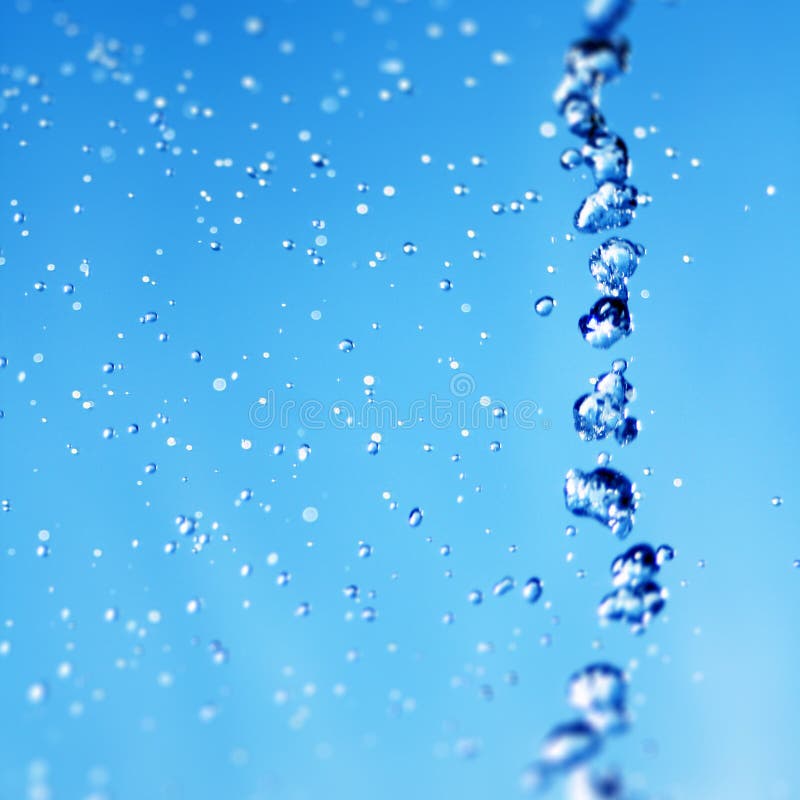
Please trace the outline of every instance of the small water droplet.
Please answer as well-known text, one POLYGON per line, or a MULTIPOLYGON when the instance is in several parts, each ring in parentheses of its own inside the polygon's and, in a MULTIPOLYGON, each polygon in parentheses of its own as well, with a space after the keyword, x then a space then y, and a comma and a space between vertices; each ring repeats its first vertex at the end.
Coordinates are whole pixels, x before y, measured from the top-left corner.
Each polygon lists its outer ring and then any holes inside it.
POLYGON ((534 307, 535 311, 539 316, 543 317, 550 316, 556 305, 556 301, 550 296, 545 295, 539 298, 535 303, 534 307))

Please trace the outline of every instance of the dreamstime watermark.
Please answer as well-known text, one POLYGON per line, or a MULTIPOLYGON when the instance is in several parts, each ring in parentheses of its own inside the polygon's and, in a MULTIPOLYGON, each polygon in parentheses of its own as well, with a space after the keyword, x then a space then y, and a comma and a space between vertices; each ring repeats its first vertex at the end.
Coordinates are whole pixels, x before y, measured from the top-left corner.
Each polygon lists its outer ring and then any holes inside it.
POLYGON ((476 385, 473 375, 460 371, 450 379, 449 395, 430 394, 426 397, 414 399, 401 404, 393 400, 375 398, 371 393, 359 404, 346 399, 326 403, 318 399, 278 399, 273 389, 251 404, 249 411, 250 424, 259 429, 277 428, 286 429, 299 426, 307 430, 359 428, 376 431, 425 425, 437 429, 456 427, 464 430, 517 428, 523 430, 550 429, 550 420, 542 420, 538 403, 529 399, 523 399, 509 404, 487 396, 474 397, 476 385))

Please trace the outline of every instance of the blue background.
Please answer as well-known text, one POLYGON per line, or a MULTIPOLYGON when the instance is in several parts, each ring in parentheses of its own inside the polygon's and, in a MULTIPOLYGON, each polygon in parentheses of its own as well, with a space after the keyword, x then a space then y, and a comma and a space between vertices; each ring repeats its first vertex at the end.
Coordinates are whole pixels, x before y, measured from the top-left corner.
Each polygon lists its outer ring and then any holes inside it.
POLYGON ((605 354, 582 343, 575 321, 597 297, 585 261, 601 237, 566 237, 589 178, 559 168, 560 150, 574 143, 550 105, 567 44, 581 33, 580 6, 572 2, 196 2, 194 18, 172 3, 31 2, 2 8, 2 162, 0 374, 0 495, 12 508, 0 516, 0 798, 120 798, 515 797, 521 772, 550 726, 571 717, 563 687, 570 672, 599 657, 629 669, 634 724, 597 762, 619 767, 631 788, 658 798, 799 798, 796 606, 800 582, 796 477, 796 207, 798 119, 794 56, 797 14, 794 3, 639 2, 623 29, 633 44, 632 71, 604 92, 605 117, 629 142, 637 187, 654 198, 627 231, 649 250, 631 284, 635 333, 605 354), (642 435, 612 462, 636 480, 643 497, 631 540, 674 545, 678 557, 661 572, 671 600, 644 636, 597 624, 595 606, 609 587, 608 565, 624 547, 594 522, 582 521, 576 538, 564 536, 563 475, 571 466, 590 468, 603 446, 579 442, 571 426, 571 403, 615 357, 628 357, 642 435), (378 456, 364 449, 376 427, 254 427, 249 412, 259 397, 364 407, 364 376, 375 376, 375 398, 407 410, 413 401, 449 397, 454 374, 509 409, 532 400, 538 409, 535 429, 414 425, 384 427, 378 456), (503 576, 542 578, 545 594, 536 606, 514 593, 494 598, 490 587, 503 576), (197 555, 175 527, 176 515, 198 513, 211 540, 197 555), (116 68, 86 59, 96 37, 122 42, 116 68), (174 137, 165 153, 148 118, 159 96, 174 137), (492 215, 490 204, 520 199, 530 189, 543 197, 518 214, 492 215), (274 166, 263 188, 244 172, 265 159, 274 166), (536 316, 532 303, 546 293, 558 300, 551 317, 536 316), (229 663, 214 664, 207 646, 217 639, 228 649, 229 663), (44 703, 29 703, 27 688, 40 680, 49 687, 44 703), (306 251, 322 233, 324 266, 313 266, 306 251), (249 14, 264 18, 261 37, 242 28, 249 14), (419 529, 407 526, 407 513, 418 505, 426 514, 419 529), (49 531, 49 558, 36 557, 40 530, 49 531), (309 162, 314 152, 328 156, 332 176, 309 162), (403 60, 398 76, 380 70, 386 58, 403 60), (185 112, 191 102, 214 111, 210 119, 185 112), (360 604, 341 594, 350 582, 361 587, 360 604), (478 22, 475 36, 459 32, 465 18, 478 22), (466 601, 473 587, 486 595, 480 607, 466 601), (414 82, 412 95, 396 89, 401 75, 414 82), (293 573, 288 587, 274 585, 282 568, 293 573), (379 612, 371 625, 359 617, 365 605, 379 612), (207 703, 218 711, 209 723, 197 716, 207 703), (368 560, 356 555, 361 540, 375 548, 368 560), (245 74, 258 80, 260 92, 241 87, 245 74), (558 126, 554 139, 539 134, 548 120, 558 126), (507 66, 492 63, 494 50, 512 57, 507 66), (204 607, 190 616, 185 604, 196 596, 204 607), (316 523, 302 520, 305 507, 319 509, 316 523), (311 615, 293 616, 300 602, 311 602, 311 615), (338 96, 335 114, 320 105, 338 96))

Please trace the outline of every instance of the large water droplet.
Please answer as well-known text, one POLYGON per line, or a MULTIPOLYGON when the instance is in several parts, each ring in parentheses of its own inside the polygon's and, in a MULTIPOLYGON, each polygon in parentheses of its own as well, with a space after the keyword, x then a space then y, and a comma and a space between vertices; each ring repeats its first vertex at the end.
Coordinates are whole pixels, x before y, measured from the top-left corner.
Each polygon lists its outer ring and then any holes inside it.
POLYGON ((585 473, 578 469, 572 469, 567 473, 564 490, 566 508, 577 516, 588 516, 609 527, 614 534, 620 538, 626 537, 632 529, 638 504, 638 495, 635 490, 635 485, 621 473, 607 467, 599 467, 592 471, 585 473))
POLYGON ((592 193, 585 198, 580 208, 575 212, 574 225, 578 231, 586 233, 596 233, 608 229, 627 226, 634 218, 637 205, 637 190, 631 186, 620 187, 610 181, 601 185, 592 193))
POLYGON ((572 675, 568 684, 568 701, 571 706, 581 712, 585 720, 596 730, 603 733, 622 729, 627 724, 626 709, 627 683, 624 673, 613 665, 605 663, 597 663, 589 665, 572 675))
POLYGON ((605 438, 614 432, 616 436, 620 428, 627 429, 629 419, 636 431, 636 421, 632 418, 627 417, 627 403, 635 398, 635 388, 626 380, 621 370, 613 370, 601 376, 595 383, 593 391, 578 398, 573 406, 573 415, 575 428, 581 439, 588 441, 605 438))
POLYGON ((618 237, 611 237, 602 244, 592 254, 589 261, 590 272, 597 283, 597 288, 605 295, 619 297, 624 300, 628 297, 627 282, 637 269, 640 257, 645 254, 645 248, 626 239, 618 237))
POLYGON ((590 136, 586 143, 581 147, 581 154, 585 162, 591 169, 598 187, 608 181, 623 186, 629 177, 631 169, 626 144, 622 138, 613 133, 605 131, 599 131, 590 136))
POLYGON ((627 304, 624 300, 612 297, 604 297, 593 304, 588 314, 581 317, 578 322, 581 333, 586 341, 594 347, 602 349, 607 349, 624 336, 630 335, 631 327, 631 319, 627 304))

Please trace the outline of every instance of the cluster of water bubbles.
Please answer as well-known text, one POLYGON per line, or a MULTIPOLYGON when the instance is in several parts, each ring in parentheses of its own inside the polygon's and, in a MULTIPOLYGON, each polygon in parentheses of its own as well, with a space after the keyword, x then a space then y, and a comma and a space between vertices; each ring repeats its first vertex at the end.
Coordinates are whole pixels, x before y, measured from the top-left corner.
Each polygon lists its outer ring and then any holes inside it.
POLYGON ((624 378, 624 373, 627 368, 627 362, 621 359, 613 362, 611 371, 593 379, 593 391, 583 395, 576 400, 573 409, 575 429, 584 441, 601 440, 613 435, 618 443, 623 446, 633 441, 639 433, 638 421, 629 415, 627 404, 635 399, 635 388, 624 378))
MULTIPOLYGON (((570 132, 582 139, 581 147, 564 150, 560 164, 567 170, 588 168, 596 184, 575 213, 573 223, 577 231, 590 234, 627 227, 633 220, 640 201, 637 189, 629 182, 632 170, 626 142, 607 126, 599 105, 602 87, 628 69, 629 43, 614 31, 632 5, 632 0, 589 0, 584 15, 589 34, 567 50, 564 77, 554 93, 554 101, 570 132)), ((530 791, 546 791, 556 776, 570 775, 569 796, 591 798, 622 798, 623 792, 619 779, 596 778, 584 765, 599 753, 607 735, 624 731, 629 719, 626 705, 627 679, 621 669, 609 663, 589 664, 569 680, 568 701, 579 713, 579 718, 556 725, 544 739, 538 757, 523 774, 522 787, 530 791)), ((634 275, 645 248, 620 236, 611 236, 595 249, 589 260, 589 270, 602 296, 578 322, 582 336, 591 346, 606 350, 632 332, 632 322, 628 304, 628 280, 634 275)), ((636 632, 643 632, 650 621, 663 609, 667 593, 654 579, 661 566, 675 554, 666 544, 655 550, 648 544, 638 544, 616 558, 611 567, 614 590, 603 598, 597 611, 602 623, 623 619, 636 632)), ((564 483, 565 506, 573 515, 595 519, 622 540, 632 531, 640 497, 633 482, 609 465, 610 455, 602 454, 594 470, 569 469, 564 483)), ((627 362, 618 358, 609 371, 592 380, 592 391, 579 397, 572 406, 575 429, 582 441, 604 440, 612 436, 621 447, 636 440, 640 423, 628 413, 628 404, 635 399, 635 390, 626 378, 627 362)))
POLYGON ((567 509, 577 516, 590 517, 605 525, 619 538, 625 538, 633 528, 639 496, 633 483, 623 474, 609 467, 601 466, 587 473, 573 467, 567 474, 564 489, 565 500, 567 509))
POLYGON ((598 615, 603 623, 611 621, 625 621, 634 633, 642 633, 650 622, 664 607, 668 592, 653 579, 665 562, 672 560, 674 552, 670 546, 662 545, 655 549, 648 544, 643 543, 634 546, 619 556, 612 562, 611 571, 614 590, 604 597, 598 607, 598 615))
MULTIPOLYGON (((557 724, 546 736, 540 747, 538 759, 525 770, 522 780, 523 788, 528 790, 543 791, 549 788, 554 778, 585 763, 599 753, 606 736, 624 731, 627 727, 629 716, 627 708, 627 677, 620 669, 610 663, 592 663, 572 675, 568 682, 567 699, 570 706, 578 712, 578 717, 568 722, 557 724)), ((619 797, 618 793, 607 795, 596 793, 597 797, 619 797)))

